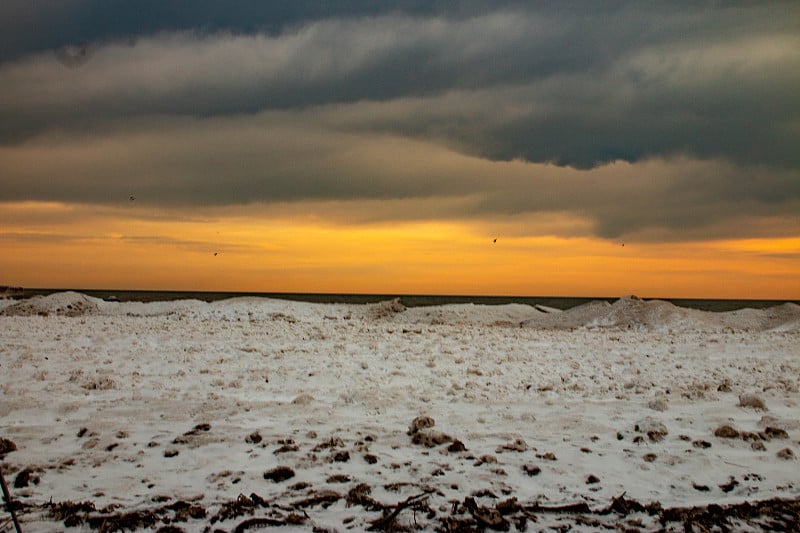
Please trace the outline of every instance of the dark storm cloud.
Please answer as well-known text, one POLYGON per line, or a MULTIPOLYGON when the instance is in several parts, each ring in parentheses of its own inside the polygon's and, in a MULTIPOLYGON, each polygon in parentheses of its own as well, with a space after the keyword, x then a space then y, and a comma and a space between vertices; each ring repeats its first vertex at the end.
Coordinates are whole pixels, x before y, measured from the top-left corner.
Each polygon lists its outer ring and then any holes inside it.
POLYGON ((535 187, 526 187, 515 183, 512 190, 486 191, 476 208, 476 212, 507 213, 543 212, 563 209, 582 214, 596 221, 595 234, 608 238, 615 238, 640 232, 659 232, 662 239, 669 235, 698 238, 705 235, 725 236, 763 234, 763 227, 748 227, 743 221, 749 216, 756 217, 783 216, 792 221, 786 229, 791 232, 800 229, 800 184, 796 172, 755 167, 742 167, 719 161, 697 161, 676 160, 668 162, 652 161, 635 165, 617 164, 590 171, 552 173, 537 177, 535 187))
MULTIPOLYGON (((0 199, 17 202, 31 198, 117 205, 124 210, 161 207, 171 209, 176 217, 192 207, 222 209, 251 204, 245 211, 253 216, 276 211, 253 204, 285 206, 295 204, 294 214, 308 209, 344 222, 372 222, 384 220, 454 219, 467 220, 540 214, 547 221, 557 212, 592 221, 592 233, 609 239, 626 235, 667 240, 689 236, 696 238, 764 235, 764 227, 753 220, 770 217, 780 233, 800 230, 800 181, 792 170, 737 165, 719 160, 700 161, 691 159, 653 160, 631 164, 621 162, 585 170, 521 162, 493 162, 408 138, 379 134, 330 134, 322 123, 336 123, 338 113, 351 118, 354 113, 343 109, 322 118, 314 113, 271 113, 248 117, 189 120, 126 125, 97 137, 51 138, 0 151, 8 175, 0 199), (320 204, 333 201, 346 203, 339 210, 320 204)), ((541 220, 531 227, 542 228, 541 220)))
POLYGON ((0 62, 13 60, 28 54, 45 51, 82 42, 100 42, 124 40, 157 33, 183 31, 246 33, 277 33, 286 28, 332 17, 373 16, 389 12, 402 12, 421 15, 427 15, 444 10, 458 11, 469 7, 465 2, 462 8, 455 2, 442 3, 423 0, 404 0, 389 2, 381 2, 358 0, 339 0, 335 2, 320 2, 316 0, 295 0, 280 2, 267 2, 260 0, 174 0, 166 2, 158 0, 40 0, 4 0, 0 5, 0 62))
MULTIPOLYGON (((10 143, 53 128, 86 128, 103 119, 153 114, 207 116, 370 100, 374 101, 513 86, 528 87, 517 95, 531 110, 485 128, 461 128, 460 116, 440 117, 432 129, 412 118, 407 124, 387 124, 387 129, 421 135, 444 134, 480 155, 497 159, 522 159, 588 167, 619 159, 633 161, 653 155, 687 153, 702 157, 735 157, 744 161, 798 165, 796 122, 800 117, 800 102, 791 96, 800 85, 800 60, 797 53, 800 9, 781 3, 720 9, 678 9, 634 3, 583 11, 511 8, 462 17, 390 15, 368 18, 345 16, 360 12, 356 3, 335 12, 343 18, 312 21, 276 34, 161 33, 153 37, 131 34, 133 41, 115 41, 99 48, 86 66, 72 70, 60 69, 50 55, 31 56, 1 68, 5 98, 1 105, 0 139, 10 143)), ((188 14, 181 29, 196 28, 188 14)), ((276 20, 295 20, 285 13, 274 13, 276 20)), ((142 22, 137 30, 157 29, 142 22)))
POLYGON ((322 10, 315 2, 260 3, 168 2, 63 1, 29 4, 15 1, 0 6, 0 155, 4 163, 0 201, 44 200, 113 203, 134 193, 154 204, 176 207, 335 200, 448 200, 453 216, 496 216, 558 211, 592 219, 597 234, 608 237, 654 230, 686 235, 714 227, 735 228, 734 217, 793 216, 800 200, 800 35, 800 7, 794 2, 664 3, 622 2, 493 3, 475 2, 337 2, 322 10), (58 60, 58 51, 83 49, 92 52, 70 69, 58 60))
POLYGON ((145 121, 136 125, 124 124, 99 136, 57 137, 0 150, 9 172, 0 196, 1 200, 20 201, 30 198, 105 203, 129 199, 129 194, 135 194, 137 202, 167 206, 214 205, 332 199, 383 199, 450 195, 454 190, 475 189, 475 178, 458 173, 468 167, 447 151, 418 141, 381 135, 332 134, 316 125, 312 117, 286 113, 270 113, 250 117, 145 121), (413 154, 426 155, 422 160, 409 159, 413 154))

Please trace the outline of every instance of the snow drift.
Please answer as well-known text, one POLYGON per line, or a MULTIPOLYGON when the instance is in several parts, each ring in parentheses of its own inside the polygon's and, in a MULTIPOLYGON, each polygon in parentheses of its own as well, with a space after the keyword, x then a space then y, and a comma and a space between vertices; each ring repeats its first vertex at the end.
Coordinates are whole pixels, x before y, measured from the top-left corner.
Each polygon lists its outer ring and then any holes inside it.
POLYGON ((235 298, 209 303, 193 300, 142 303, 136 302, 109 302, 74 292, 64 292, 17 301, 11 300, 0 301, 0 316, 55 316, 114 315, 153 316, 186 313, 210 316, 224 316, 225 310, 244 305, 250 306, 250 315, 267 310, 293 308, 310 321, 325 315, 338 312, 368 320, 395 322, 399 324, 516 326, 529 328, 562 330, 576 328, 668 330, 679 332, 763 331, 770 330, 797 331, 800 326, 800 305, 787 303, 764 309, 744 309, 727 312, 710 312, 680 307, 666 301, 641 299, 634 296, 623 297, 613 303, 595 301, 563 311, 547 307, 518 304, 494 305, 460 304, 406 308, 397 299, 380 303, 350 306, 343 304, 314 304, 299 302, 287 302, 266 298, 235 298))

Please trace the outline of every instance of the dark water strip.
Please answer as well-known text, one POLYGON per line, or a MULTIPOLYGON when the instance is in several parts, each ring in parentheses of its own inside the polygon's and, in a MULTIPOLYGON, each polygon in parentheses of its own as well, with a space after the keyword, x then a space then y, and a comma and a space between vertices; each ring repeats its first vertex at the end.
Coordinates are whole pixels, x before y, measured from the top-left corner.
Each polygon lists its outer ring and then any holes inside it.
MULTIPOLYGON (((101 299, 124 302, 133 301, 141 302, 170 301, 185 299, 193 299, 210 302, 237 297, 262 297, 303 302, 357 304, 375 303, 398 298, 403 305, 410 307, 455 304, 503 305, 512 303, 530 305, 541 305, 561 309, 567 309, 593 301, 615 302, 618 297, 567 297, 537 296, 528 297, 500 296, 413 295, 378 294, 295 293, 266 292, 221 292, 117 290, 73 289, 26 289, 15 298, 26 298, 71 290, 101 299)), ((681 307, 717 312, 730 311, 745 308, 762 309, 788 302, 800 304, 797 300, 697 299, 662 299, 681 307)))

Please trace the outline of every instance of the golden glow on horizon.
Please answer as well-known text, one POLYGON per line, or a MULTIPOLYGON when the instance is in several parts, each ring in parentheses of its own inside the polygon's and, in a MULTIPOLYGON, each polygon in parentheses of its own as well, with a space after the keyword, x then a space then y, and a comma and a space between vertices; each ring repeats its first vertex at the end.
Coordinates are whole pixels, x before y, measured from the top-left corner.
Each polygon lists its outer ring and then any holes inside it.
POLYGON ((784 254, 789 253, 800 254, 800 237, 794 237, 792 238, 758 239, 744 239, 732 241, 723 241, 720 246, 735 251, 756 252, 768 254, 771 253, 784 254))
POLYGON ((45 203, 3 204, 0 210, 0 284, 34 287, 280 292, 606 296, 633 294, 649 297, 800 299, 800 237, 677 243, 621 243, 586 237, 523 237, 486 234, 487 222, 413 222, 352 225, 325 224, 310 219, 224 216, 168 220, 146 210, 97 208, 45 203))

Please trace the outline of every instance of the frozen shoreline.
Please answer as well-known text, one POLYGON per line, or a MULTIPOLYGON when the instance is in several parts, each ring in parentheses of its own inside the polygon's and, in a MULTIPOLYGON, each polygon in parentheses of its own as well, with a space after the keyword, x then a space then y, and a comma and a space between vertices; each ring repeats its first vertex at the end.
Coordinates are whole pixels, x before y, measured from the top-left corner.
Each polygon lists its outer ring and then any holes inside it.
MULTIPOLYGON (((593 509, 605 507, 621 494, 640 502, 659 501, 665 508, 799 497, 800 308, 792 303, 764 310, 710 313, 628 298, 616 302, 591 304, 565 312, 515 305, 492 306, 456 305, 404 309, 397 301, 366 305, 315 304, 245 297, 211 303, 188 301, 141 303, 106 302, 75 293, 60 294, 0 304, 2 332, 0 434, 18 446, 1 461, 9 483, 27 467, 38 482, 12 489, 15 499, 32 504, 54 501, 92 501, 98 507, 116 504, 128 509, 149 508, 159 498, 200 502, 212 514, 224 502, 253 493, 276 505, 289 505, 327 490, 343 495, 362 482, 370 486, 373 499, 391 505, 429 489, 426 504, 440 514, 473 493, 482 507, 508 498, 554 506, 586 502, 593 509), (429 448, 407 435, 409 423, 419 415, 433 418, 436 430, 463 443, 466 451, 447 451, 452 441, 429 448), (295 476, 279 483, 264 479, 264 473, 281 466, 292 468, 295 476), (737 438, 721 438, 713 433, 726 424, 740 432, 737 438), (748 407, 747 397, 762 401, 767 410, 748 407)), ((347 506, 344 497, 325 508, 319 505, 305 509, 311 520, 298 528, 364 529, 381 514, 347 506)), ((26 531, 57 531, 64 526, 34 513, 20 516, 26 531)), ((179 525, 187 531, 203 531, 209 520, 193 519, 179 525)), ((433 529, 437 522, 417 513, 417 523, 433 529)), ((228 531, 239 522, 233 520, 214 525, 228 531)))

